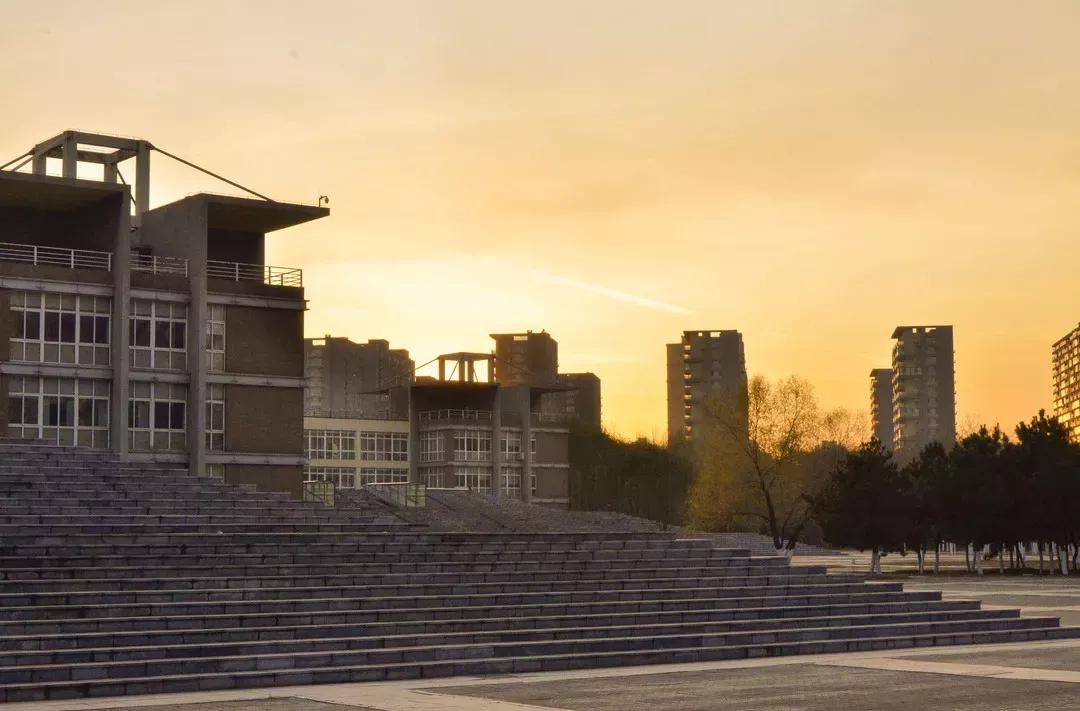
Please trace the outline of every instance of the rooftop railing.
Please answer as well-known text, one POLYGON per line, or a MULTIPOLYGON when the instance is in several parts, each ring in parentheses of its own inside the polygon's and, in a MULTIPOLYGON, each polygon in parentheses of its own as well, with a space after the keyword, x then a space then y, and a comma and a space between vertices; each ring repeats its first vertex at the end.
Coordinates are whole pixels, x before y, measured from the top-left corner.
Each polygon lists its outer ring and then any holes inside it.
POLYGON ((302 269, 238 263, 214 260, 207 260, 207 277, 239 282, 259 282, 267 285, 297 287, 303 287, 302 269))
POLYGON ((490 421, 492 417, 491 411, 462 409, 444 409, 442 410, 421 411, 418 416, 420 421, 457 420, 490 421))
POLYGON ((186 258, 140 254, 132 253, 131 258, 131 270, 158 275, 188 276, 188 262, 186 258))
POLYGON ((112 265, 112 254, 107 252, 10 243, 0 243, 0 261, 29 264, 37 266, 54 266, 63 268, 111 271, 112 265))

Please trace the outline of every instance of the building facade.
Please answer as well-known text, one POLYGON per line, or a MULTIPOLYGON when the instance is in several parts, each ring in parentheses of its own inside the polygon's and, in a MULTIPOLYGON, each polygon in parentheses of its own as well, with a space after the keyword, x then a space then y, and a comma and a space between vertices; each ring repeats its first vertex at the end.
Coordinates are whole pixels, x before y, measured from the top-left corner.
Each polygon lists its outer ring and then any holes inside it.
POLYGON ((889 367, 870 370, 870 392, 872 431, 873 435, 885 449, 891 450, 893 446, 893 407, 892 398, 893 394, 892 371, 889 367))
POLYGON ((954 349, 953 327, 945 325, 932 326, 902 326, 895 329, 892 336, 895 340, 892 357, 893 449, 902 460, 914 457, 930 442, 939 442, 949 449, 956 441, 954 349))
POLYGON ((1080 325, 1053 344, 1052 349, 1053 405, 1054 416, 1068 429, 1072 441, 1080 443, 1080 325))
POLYGON ((558 343, 545 331, 538 332, 528 331, 523 333, 490 334, 495 343, 493 368, 494 374, 493 380, 502 385, 528 385, 536 387, 550 387, 556 384, 558 372, 558 343))
POLYGON ((556 376, 556 390, 543 398, 543 412, 565 417, 569 421, 575 421, 595 429, 601 429, 601 383, 599 377, 592 373, 561 373, 556 376))
POLYGON ((404 417, 380 419, 304 417, 304 434, 307 463, 304 470, 306 481, 332 481, 337 488, 360 488, 369 484, 408 483, 410 455, 409 447, 410 431, 408 419, 404 417))
POLYGON ((33 172, 0 171, 0 394, 9 405, 0 412, 0 432, 53 444, 108 449, 128 460, 177 462, 195 473, 299 495, 303 478, 303 317, 306 306, 301 270, 265 265, 265 234, 327 215, 326 208, 201 193, 152 209, 148 205, 151 144, 145 141, 69 131, 35 146, 27 155, 33 172), (78 179, 78 165, 87 162, 103 165, 102 181, 78 179), (130 159, 135 161, 133 185, 117 182, 118 165, 130 159), (61 176, 47 175, 50 158, 61 162, 61 176))
POLYGON ((693 439, 695 427, 704 423, 705 404, 711 399, 721 398, 733 407, 745 410, 748 384, 743 339, 738 330, 716 330, 712 331, 684 331, 680 343, 666 344, 667 362, 668 440, 693 439))
POLYGON ((304 410, 306 416, 346 418, 386 418, 389 413, 389 403, 385 390, 392 386, 412 382, 415 365, 407 350, 390 348, 386 340, 373 339, 365 343, 355 343, 347 338, 327 336, 320 339, 306 339, 304 344, 306 385, 304 410))

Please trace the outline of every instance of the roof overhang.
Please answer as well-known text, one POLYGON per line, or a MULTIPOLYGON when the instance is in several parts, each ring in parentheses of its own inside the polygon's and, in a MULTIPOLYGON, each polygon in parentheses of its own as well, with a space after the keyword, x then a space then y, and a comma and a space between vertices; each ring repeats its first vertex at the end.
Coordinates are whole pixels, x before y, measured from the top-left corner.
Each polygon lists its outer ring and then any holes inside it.
POLYGON ((44 211, 65 212, 92 205, 109 198, 126 194, 128 189, 126 185, 88 180, 72 179, 7 171, 0 171, 0 207, 20 207, 44 211))

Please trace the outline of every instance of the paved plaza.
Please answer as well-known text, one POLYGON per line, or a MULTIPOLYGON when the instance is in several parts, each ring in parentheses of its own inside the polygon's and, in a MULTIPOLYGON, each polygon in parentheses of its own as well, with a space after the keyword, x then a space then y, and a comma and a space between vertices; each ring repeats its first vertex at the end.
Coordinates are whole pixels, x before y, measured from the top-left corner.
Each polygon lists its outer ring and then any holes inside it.
MULTIPOLYGON (((1080 708, 1080 639, 1047 642, 807 656, 660 666, 585 670, 497 676, 318 686, 8 704, 12 710, 54 711, 156 707, 159 711, 331 711, 345 709, 394 711, 520 711, 540 709, 642 711, 800 711, 933 709, 962 711, 1017 710, 1063 710, 1080 708)), ((978 599, 990 607, 1022 607, 1026 615, 1061 615, 1064 624, 1080 625, 1080 579, 951 576, 936 580, 930 576, 906 581, 912 590, 942 590, 948 599, 978 599)))

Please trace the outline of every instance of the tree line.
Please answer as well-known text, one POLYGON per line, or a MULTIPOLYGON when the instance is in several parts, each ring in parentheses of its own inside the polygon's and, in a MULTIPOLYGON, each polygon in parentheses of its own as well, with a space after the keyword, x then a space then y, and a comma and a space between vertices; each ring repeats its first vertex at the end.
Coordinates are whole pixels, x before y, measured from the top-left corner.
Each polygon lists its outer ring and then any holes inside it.
POLYGON ((872 551, 871 572, 880 572, 880 555, 889 552, 915 552, 920 573, 924 570, 927 551, 933 551, 935 573, 938 568, 938 551, 945 542, 964 547, 969 571, 983 572, 983 551, 988 548, 1003 572, 1008 558, 1010 567, 1026 568, 1025 548, 1034 543, 1040 572, 1054 568, 1064 575, 1076 570, 1080 551, 1080 446, 1070 442, 1066 428, 1042 410, 1028 422, 1017 425, 1014 440, 997 428, 984 427, 960 439, 948 452, 941 444, 931 443, 906 464, 900 466, 882 444, 873 439, 846 454, 808 505, 830 544, 872 551))

